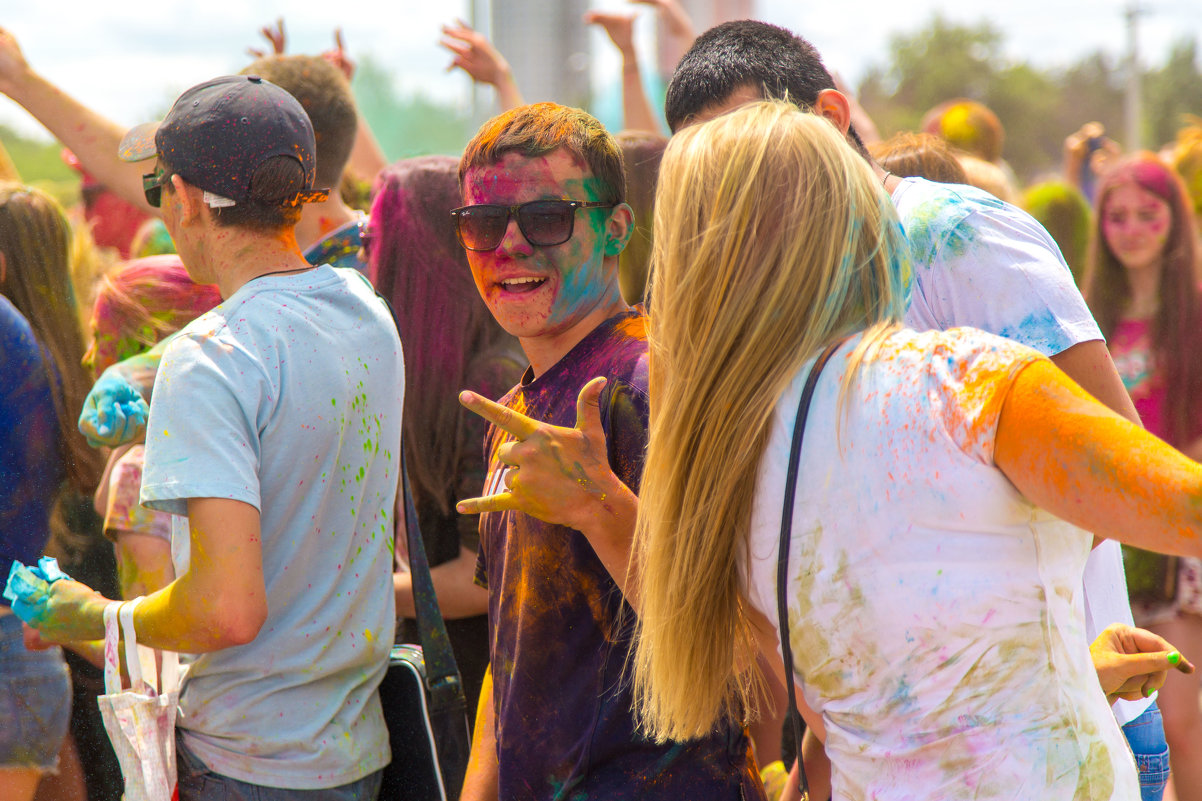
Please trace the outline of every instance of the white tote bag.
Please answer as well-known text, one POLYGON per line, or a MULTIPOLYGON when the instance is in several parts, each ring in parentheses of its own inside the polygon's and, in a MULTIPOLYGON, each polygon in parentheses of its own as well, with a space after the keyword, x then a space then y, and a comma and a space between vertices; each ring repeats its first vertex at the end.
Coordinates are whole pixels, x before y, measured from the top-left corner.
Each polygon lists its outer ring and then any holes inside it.
POLYGON ((178 655, 169 651, 158 652, 137 644, 132 615, 141 598, 124 604, 115 602, 105 607, 105 695, 97 697, 102 718, 120 764, 124 780, 124 801, 170 801, 175 797, 177 776, 175 734, 179 676, 178 655), (118 653, 118 611, 124 636, 127 669, 130 679, 130 690, 122 690, 118 653), (156 668, 156 653, 161 653, 161 673, 156 668), (161 685, 155 678, 161 674, 161 685))

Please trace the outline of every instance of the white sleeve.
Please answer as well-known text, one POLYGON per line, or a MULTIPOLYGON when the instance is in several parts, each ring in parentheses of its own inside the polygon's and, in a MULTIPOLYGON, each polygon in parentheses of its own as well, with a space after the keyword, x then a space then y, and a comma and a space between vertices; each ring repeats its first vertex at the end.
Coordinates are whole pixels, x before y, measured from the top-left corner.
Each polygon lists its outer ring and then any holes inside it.
POLYGON ((913 252, 915 278, 912 303, 906 314, 906 324, 918 330, 971 326, 1024 344, 1051 357, 1081 342, 1099 340, 1103 337, 1053 239, 1034 219, 1019 209, 965 187, 946 187, 947 191, 929 194, 902 217, 913 252))
POLYGON ((186 516, 188 498, 209 497, 236 499, 260 509, 258 417, 266 395, 260 367, 236 346, 215 337, 182 336, 172 342, 157 373, 148 424, 141 501, 146 507, 186 516))

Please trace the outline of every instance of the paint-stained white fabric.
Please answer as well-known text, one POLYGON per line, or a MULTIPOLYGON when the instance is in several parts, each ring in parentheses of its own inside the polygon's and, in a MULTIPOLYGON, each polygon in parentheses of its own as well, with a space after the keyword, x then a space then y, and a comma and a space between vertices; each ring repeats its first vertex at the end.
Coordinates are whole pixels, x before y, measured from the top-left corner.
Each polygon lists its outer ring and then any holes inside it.
MULTIPOLYGON (((933 183, 919 178, 904 179, 891 195, 910 243, 914 270, 914 284, 904 322, 916 330, 940 330, 961 326, 974 327, 1027 345, 1050 357, 1080 343, 1103 338, 1053 238, 1029 214, 974 187, 933 183)), ((1133 625, 1120 550, 1116 547, 1095 549, 1088 559, 1085 580, 1088 632, 1091 638, 1113 622, 1133 625)), ((1121 725, 1137 718, 1152 702, 1151 698, 1133 702, 1118 701, 1113 708, 1121 725)))
MULTIPOLYGON (((847 415, 836 429, 836 403, 851 343, 835 356, 819 381, 807 426, 794 513, 788 587, 791 642, 807 702, 824 715, 837 799, 1116 799, 1139 798, 1135 766, 1092 670, 1084 628, 1081 582, 1091 537, 1029 504, 992 463, 1000 405, 1018 369, 1041 356, 1024 346, 967 328, 945 332, 895 333, 865 362, 849 394, 847 415)), ((753 604, 775 622, 776 566, 782 501, 796 407, 808 364, 779 402, 760 469, 752 522, 749 592, 753 604)))
POLYGON ((395 623, 391 551, 404 381, 400 346, 390 314, 361 276, 324 266, 302 274, 267 276, 251 281, 215 309, 189 324, 169 346, 157 377, 150 414, 142 498, 150 506, 181 515, 191 497, 231 498, 253 505, 261 511, 263 565, 269 611, 259 636, 251 643, 190 659, 182 682, 179 725, 190 749, 214 772, 254 784, 298 789, 325 788, 352 782, 384 766, 389 758, 388 741, 376 689, 385 669, 395 623))
POLYGON ((917 178, 906 178, 891 194, 911 247, 915 281, 904 322, 918 331, 970 326, 1023 343, 1049 357, 1083 341, 1104 339, 1053 239, 1029 214, 975 187, 935 183, 917 178))

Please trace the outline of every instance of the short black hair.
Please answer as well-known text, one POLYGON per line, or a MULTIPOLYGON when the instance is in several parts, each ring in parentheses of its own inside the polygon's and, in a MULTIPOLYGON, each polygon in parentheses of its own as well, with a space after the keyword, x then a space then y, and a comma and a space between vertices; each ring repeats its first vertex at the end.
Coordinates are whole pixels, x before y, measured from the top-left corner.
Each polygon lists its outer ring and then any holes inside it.
MULTIPOLYGON (((740 20, 721 24, 708 30, 698 37, 679 63, 667 88, 665 114, 670 128, 675 131, 704 109, 723 101, 742 86, 759 87, 765 99, 786 99, 802 107, 814 106, 821 90, 836 89, 834 79, 823 63, 820 55, 811 43, 784 28, 756 20, 740 20)), ((858 149, 864 152, 862 141, 854 129, 848 131, 858 149)))

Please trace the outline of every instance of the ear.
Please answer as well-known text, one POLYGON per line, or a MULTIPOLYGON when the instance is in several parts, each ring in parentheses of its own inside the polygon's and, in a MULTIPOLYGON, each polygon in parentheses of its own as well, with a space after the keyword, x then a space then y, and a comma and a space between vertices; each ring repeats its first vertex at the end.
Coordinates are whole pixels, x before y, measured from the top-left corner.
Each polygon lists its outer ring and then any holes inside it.
POLYGON ((612 210, 606 225, 604 253, 606 257, 615 257, 620 255, 625 248, 633 232, 634 225, 633 218, 633 209, 624 201, 612 210))
POLYGON ((180 207, 179 223, 184 224, 192 221, 199 216, 204 205, 202 190, 188 183, 177 174, 171 176, 171 182, 180 207))
POLYGON ((814 112, 827 119, 839 129, 844 135, 848 133, 851 121, 850 106, 848 98, 836 89, 824 89, 819 92, 813 107, 814 112))

